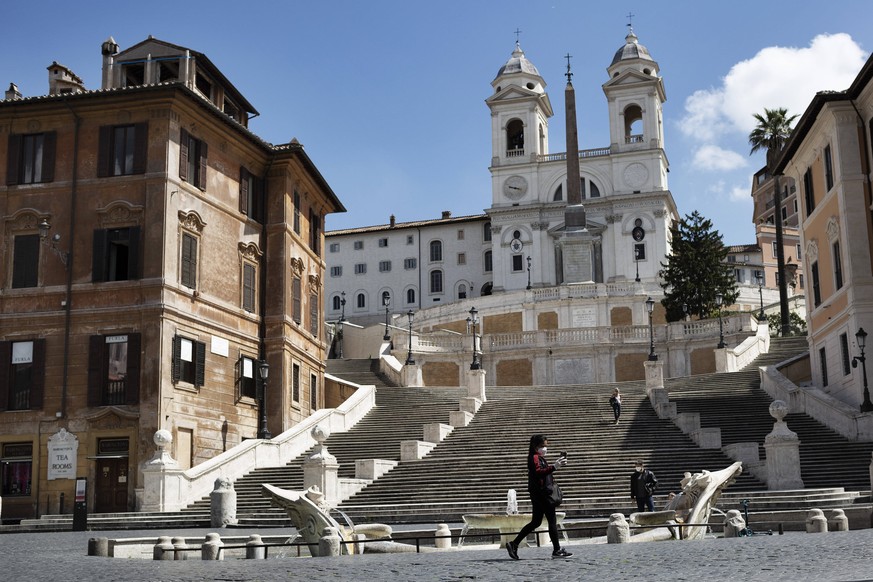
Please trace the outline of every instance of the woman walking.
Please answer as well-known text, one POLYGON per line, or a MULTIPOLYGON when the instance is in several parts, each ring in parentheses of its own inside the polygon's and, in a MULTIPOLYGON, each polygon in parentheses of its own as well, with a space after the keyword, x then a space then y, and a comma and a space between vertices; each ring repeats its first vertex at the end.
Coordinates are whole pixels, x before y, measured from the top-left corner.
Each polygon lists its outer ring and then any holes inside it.
POLYGON ((540 526, 543 517, 547 518, 549 535, 553 547, 552 558, 565 558, 573 555, 560 546, 558 536, 556 514, 556 507, 551 503, 549 498, 554 486, 552 474, 567 463, 566 456, 562 456, 553 464, 549 464, 546 459, 548 441, 545 435, 534 435, 530 438, 528 457, 528 488, 532 505, 532 520, 524 526, 515 539, 507 542, 506 548, 509 555, 513 560, 518 560, 518 548, 521 542, 533 531, 540 526))
POLYGON ((612 395, 609 400, 609 402, 613 410, 614 416, 614 423, 618 425, 621 414, 621 395, 619 389, 615 388, 612 395))

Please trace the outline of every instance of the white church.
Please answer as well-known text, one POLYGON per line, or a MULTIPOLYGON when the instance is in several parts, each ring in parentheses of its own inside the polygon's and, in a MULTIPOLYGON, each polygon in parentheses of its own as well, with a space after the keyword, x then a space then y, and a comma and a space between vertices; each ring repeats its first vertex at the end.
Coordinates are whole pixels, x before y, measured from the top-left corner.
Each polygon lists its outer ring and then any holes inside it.
POLYGON ((670 224, 679 218, 669 186, 662 109, 666 96, 658 64, 630 28, 623 45, 614 53, 603 88, 608 105, 610 144, 594 149, 578 149, 575 98, 569 66, 564 98, 567 144, 562 153, 550 152, 549 121, 554 112, 545 81, 518 44, 492 81, 493 93, 485 100, 491 115, 491 204, 482 215, 453 217, 448 210, 438 219, 401 223, 391 217, 388 224, 327 232, 326 319, 368 325, 387 321, 395 337, 402 335, 412 311, 417 352, 427 352, 423 371, 426 383, 448 383, 465 368, 451 345, 463 350, 463 337, 474 331, 481 334, 482 367, 490 374, 489 385, 554 384, 642 379, 644 360, 651 359, 654 340, 658 338, 667 376, 712 370, 712 348, 690 342, 664 342, 686 333, 665 322, 657 274, 670 249, 670 224), (651 296, 655 308, 645 306, 651 296))

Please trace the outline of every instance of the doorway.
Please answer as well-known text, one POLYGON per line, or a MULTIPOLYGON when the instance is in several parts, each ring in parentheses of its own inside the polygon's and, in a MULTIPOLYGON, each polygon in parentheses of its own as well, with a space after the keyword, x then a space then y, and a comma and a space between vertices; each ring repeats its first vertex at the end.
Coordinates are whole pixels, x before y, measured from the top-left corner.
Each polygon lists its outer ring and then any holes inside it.
POLYGON ((128 511, 128 476, 129 470, 127 457, 119 458, 97 458, 96 465, 95 513, 112 513, 128 511))

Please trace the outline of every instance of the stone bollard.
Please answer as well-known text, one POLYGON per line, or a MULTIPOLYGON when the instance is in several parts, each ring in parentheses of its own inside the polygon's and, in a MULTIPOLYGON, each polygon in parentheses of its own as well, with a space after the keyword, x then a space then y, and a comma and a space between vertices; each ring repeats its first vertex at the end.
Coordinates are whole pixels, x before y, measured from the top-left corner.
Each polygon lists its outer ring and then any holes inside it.
POLYGON ((218 533, 208 533, 205 538, 205 540, 201 547, 201 560, 224 560, 224 555, 220 548, 224 545, 218 533))
POLYGON ((849 531, 849 523, 848 518, 845 514, 844 510, 840 509, 832 509, 831 512, 831 521, 834 524, 833 531, 849 531))
POLYGON ((188 551, 181 551, 189 548, 184 537, 179 536, 173 538, 172 541, 173 547, 175 551, 173 559, 178 560, 188 560, 188 551))
POLYGON ((816 508, 808 510, 806 521, 806 529, 807 533, 824 533, 828 531, 828 523, 821 509, 816 508))
POLYGON ((246 543, 246 559, 257 559, 262 560, 266 558, 266 549, 262 540, 262 537, 258 534, 251 534, 246 543))
POLYGON ((440 523, 437 527, 435 534, 434 544, 437 549, 447 549, 451 548, 452 541, 451 538, 451 531, 446 523, 440 523), (449 536, 447 537, 439 537, 441 536, 449 536))
POLYGON ((109 547, 108 538, 104 537, 100 537, 96 538, 90 538, 88 544, 88 556, 108 557, 109 553, 108 549, 109 547))
POLYGON ((734 509, 728 511, 725 519, 723 522, 723 538, 732 538, 739 537, 739 532, 745 528, 746 524, 739 510, 734 509))
POLYGON ((607 529, 607 543, 628 543, 630 536, 630 529, 625 517, 622 513, 615 513, 610 515, 609 522, 607 529))
POLYGON ((360 533, 353 533, 351 536, 352 540, 354 543, 346 547, 350 549, 349 553, 357 555, 364 554, 366 550, 366 545, 367 535, 360 533))
POLYGON ((170 536, 160 536, 157 542, 153 548, 153 560, 174 560, 174 552, 172 551, 174 547, 170 536))
POLYGON ((214 489, 210 494, 210 509, 211 527, 225 527, 230 524, 237 524, 236 514, 237 508, 237 494, 233 488, 232 481, 224 477, 218 477, 214 483, 214 489))
POLYGON ((326 527, 323 531, 318 543, 319 557, 334 556, 339 556, 341 551, 340 537, 337 528, 331 527, 326 527))

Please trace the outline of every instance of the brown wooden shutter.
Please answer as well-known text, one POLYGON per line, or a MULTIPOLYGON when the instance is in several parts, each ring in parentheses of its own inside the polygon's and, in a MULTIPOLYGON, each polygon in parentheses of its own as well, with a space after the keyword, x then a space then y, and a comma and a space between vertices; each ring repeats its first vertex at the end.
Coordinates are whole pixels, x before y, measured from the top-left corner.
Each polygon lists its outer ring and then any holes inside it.
POLYGON ((141 227, 137 226, 129 227, 128 236, 128 279, 139 279, 142 277, 141 268, 141 227))
POLYGON ((194 385, 197 387, 202 387, 205 383, 205 343, 201 342, 193 342, 195 350, 195 372, 194 385))
POLYGON ((148 122, 134 124, 135 137, 134 135, 134 156, 132 174, 143 174, 146 172, 147 162, 148 136, 148 122))
POLYGON ((9 389, 11 378, 11 369, 10 371, 11 362, 12 342, 8 341, 0 341, 0 411, 5 411, 8 407, 9 393, 9 389))
POLYGON ((139 395, 141 364, 141 334, 137 333, 128 334, 127 357, 127 374, 125 378, 125 404, 135 405, 139 404, 139 395))
POLYGON ((292 280, 292 319, 298 324, 300 324, 302 319, 301 310, 302 312, 301 305, 302 300, 301 293, 301 279, 295 276, 292 280))
POLYGON ((89 338, 88 382, 88 406, 95 407, 103 405, 104 384, 106 380, 104 361, 105 338, 101 335, 95 335, 89 338))
POLYGON ((180 136, 180 150, 179 173, 180 180, 189 181, 188 171, 189 167, 189 163, 188 159, 189 155, 189 134, 185 129, 181 129, 180 136))
POLYGON ((33 341, 33 353, 31 382, 30 399, 30 409, 37 410, 42 409, 44 400, 45 370, 45 365, 46 343, 45 339, 37 339, 33 341))
POLYGON ((92 282, 101 282, 106 280, 106 270, 108 242, 108 230, 104 229, 96 229, 93 236, 92 255, 92 282))
POLYGON ((255 266, 248 264, 244 264, 243 297, 243 309, 250 312, 254 312, 255 306, 255 266))
POLYGON ((10 134, 8 139, 7 162, 7 166, 6 185, 15 185, 19 183, 20 157, 20 152, 23 136, 19 134, 10 134))
POLYGON ((249 193, 248 190, 249 183, 248 179, 249 173, 243 166, 240 169, 239 194, 239 210, 242 214, 249 215, 248 200, 249 193))
POLYGON ((98 160, 97 165, 97 177, 106 177, 111 175, 110 167, 112 161, 111 150, 113 126, 101 126, 99 130, 98 160))
POLYGON ((42 171, 41 182, 52 182, 54 179, 54 169, 56 154, 56 132, 52 131, 44 134, 43 139, 43 150, 42 171))
POLYGON ((40 241, 38 233, 30 235, 18 235, 13 238, 12 288, 23 288, 36 287, 38 284, 38 272, 40 241))
POLYGON ((172 382, 177 383, 181 377, 181 338, 178 336, 174 336, 172 346, 173 346, 172 369, 171 371, 172 375, 172 382))
POLYGON ((198 188, 204 191, 206 190, 207 180, 207 154, 208 148, 206 143, 200 140, 199 145, 200 154, 199 159, 199 173, 198 188))

